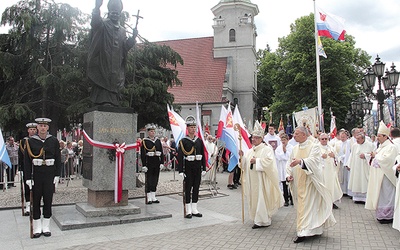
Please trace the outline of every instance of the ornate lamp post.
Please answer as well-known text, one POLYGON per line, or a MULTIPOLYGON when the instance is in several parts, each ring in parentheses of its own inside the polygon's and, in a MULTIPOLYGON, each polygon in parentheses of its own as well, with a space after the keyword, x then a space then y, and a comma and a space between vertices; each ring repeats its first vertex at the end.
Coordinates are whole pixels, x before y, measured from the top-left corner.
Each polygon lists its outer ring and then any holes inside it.
POLYGON ((382 88, 382 81, 381 81, 383 74, 384 76, 385 63, 381 62, 378 54, 375 60, 375 62, 372 66, 372 68, 368 68, 366 73, 364 75, 363 81, 362 85, 366 94, 371 96, 375 98, 378 102, 379 110, 379 120, 384 120, 383 107, 385 96, 384 92, 382 88), (375 85, 376 78, 378 78, 378 89, 376 94, 373 93, 373 89, 375 85))
POLYGON ((394 68, 396 67, 393 62, 390 71, 387 70, 385 75, 382 79, 384 86, 384 87, 387 92, 387 97, 389 97, 393 94, 394 104, 394 109, 393 113, 394 119, 394 126, 397 127, 397 102, 396 89, 398 84, 400 72, 399 72, 394 68))

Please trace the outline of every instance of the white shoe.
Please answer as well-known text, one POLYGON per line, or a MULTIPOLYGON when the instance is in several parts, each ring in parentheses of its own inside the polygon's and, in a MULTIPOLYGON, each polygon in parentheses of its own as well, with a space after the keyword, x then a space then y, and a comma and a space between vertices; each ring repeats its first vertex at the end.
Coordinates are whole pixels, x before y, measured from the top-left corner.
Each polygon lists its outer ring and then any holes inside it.
POLYGON ((197 209, 197 203, 193 203, 191 204, 192 210, 192 215, 196 217, 202 217, 202 215, 197 209))
POLYGON ((50 227, 50 218, 43 218, 43 224, 42 222, 43 230, 42 228, 43 234, 46 238, 47 237, 51 236, 50 227))
POLYGON ((192 218, 192 208, 190 203, 186 203, 188 204, 185 204, 186 212, 185 218, 192 218))
POLYGON ((29 216, 30 214, 30 202, 28 202, 30 201, 26 202, 25 207, 25 211, 24 216, 29 216))
POLYGON ((42 224, 41 219, 36 219, 38 220, 33 220, 33 238, 39 238, 41 236, 42 230, 42 224))
POLYGON ((151 194, 152 203, 160 203, 159 200, 157 200, 155 196, 155 192, 150 192, 151 194))

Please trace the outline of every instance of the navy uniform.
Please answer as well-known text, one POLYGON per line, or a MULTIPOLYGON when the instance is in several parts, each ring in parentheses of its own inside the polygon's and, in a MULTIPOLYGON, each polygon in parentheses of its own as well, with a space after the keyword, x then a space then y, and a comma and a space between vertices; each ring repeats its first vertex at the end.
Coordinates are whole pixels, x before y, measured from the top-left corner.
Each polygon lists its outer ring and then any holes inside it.
POLYGON ((30 179, 32 175, 34 180, 28 179, 26 182, 33 191, 33 237, 36 238, 40 237, 43 232, 43 236, 51 236, 50 227, 50 219, 52 215, 52 200, 55 189, 54 185, 58 185, 59 178, 61 171, 61 155, 59 145, 57 138, 47 133, 51 120, 47 118, 38 118, 34 120, 39 124, 37 125, 38 133, 30 138, 26 141, 26 148, 24 154, 24 174, 30 179), (41 214, 40 205, 43 197, 43 223, 41 220, 41 214))
POLYGON ((149 137, 143 139, 140 151, 141 153, 142 171, 146 173, 146 179, 145 192, 147 196, 147 204, 158 203, 160 202, 156 198, 155 194, 157 187, 159 179, 160 171, 160 165, 164 162, 164 158, 161 141, 155 136, 155 125, 150 125, 147 129, 149 137))
POLYGON ((185 181, 184 183, 185 197, 186 218, 193 218, 191 216, 202 217, 202 214, 197 210, 197 206, 199 191, 201 180, 202 175, 206 174, 206 163, 204 151, 204 145, 202 140, 195 135, 196 127, 196 119, 192 116, 188 116, 185 121, 188 128, 188 135, 180 140, 177 146, 178 162, 178 171, 185 181))
MULTIPOLYGON (((26 141, 31 137, 36 134, 37 128, 37 123, 28 123, 26 125, 28 132, 28 136, 24 137, 19 143, 19 150, 18 154, 19 158, 19 169, 20 173, 23 173, 24 169, 24 152, 26 148, 26 141)), ((30 198, 29 187, 26 183, 27 180, 32 178, 31 177, 24 174, 22 174, 23 176, 24 188, 23 187, 25 202, 25 210, 24 215, 29 217, 30 213, 30 198)))

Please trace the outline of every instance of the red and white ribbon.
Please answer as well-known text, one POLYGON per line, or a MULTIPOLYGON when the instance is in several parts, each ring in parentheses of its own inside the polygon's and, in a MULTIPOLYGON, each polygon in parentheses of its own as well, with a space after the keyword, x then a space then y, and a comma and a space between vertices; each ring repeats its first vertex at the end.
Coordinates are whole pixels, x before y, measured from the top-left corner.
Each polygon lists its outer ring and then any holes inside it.
POLYGON ((135 149, 136 150, 140 148, 140 142, 137 142, 133 144, 129 144, 127 145, 124 143, 120 144, 116 143, 116 144, 102 142, 96 141, 90 138, 87 134, 85 130, 83 130, 83 135, 86 140, 90 145, 101 148, 110 149, 114 149, 116 150, 116 154, 115 177, 115 186, 114 199, 115 203, 119 203, 121 201, 122 197, 123 172, 124 162, 124 152, 127 150, 135 149))

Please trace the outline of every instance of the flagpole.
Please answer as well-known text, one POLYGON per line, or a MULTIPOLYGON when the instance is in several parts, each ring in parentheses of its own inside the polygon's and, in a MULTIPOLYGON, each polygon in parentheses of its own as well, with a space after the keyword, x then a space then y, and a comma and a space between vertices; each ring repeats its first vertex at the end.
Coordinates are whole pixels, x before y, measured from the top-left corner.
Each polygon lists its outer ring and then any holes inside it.
POLYGON ((316 0, 313 0, 314 4, 314 17, 315 43, 316 66, 317 74, 317 93, 318 109, 319 129, 322 130, 323 130, 322 125, 322 120, 321 116, 322 112, 322 99, 321 88, 320 69, 320 63, 318 49, 318 34, 316 16, 317 18, 316 7, 316 0))
MULTIPOLYGON (((238 134, 239 146, 239 150, 242 151, 242 139, 241 132, 241 128, 240 124, 236 123, 234 126, 234 130, 239 132, 238 134)), ((244 187, 242 186, 241 190, 242 200, 242 224, 244 224, 244 187)), ((239 166, 241 170, 241 174, 242 182, 244 186, 243 179, 244 179, 243 172, 242 161, 242 157, 240 154, 239 165, 239 166)))

